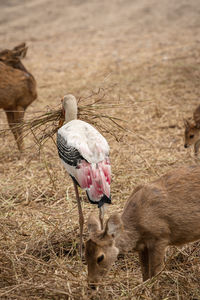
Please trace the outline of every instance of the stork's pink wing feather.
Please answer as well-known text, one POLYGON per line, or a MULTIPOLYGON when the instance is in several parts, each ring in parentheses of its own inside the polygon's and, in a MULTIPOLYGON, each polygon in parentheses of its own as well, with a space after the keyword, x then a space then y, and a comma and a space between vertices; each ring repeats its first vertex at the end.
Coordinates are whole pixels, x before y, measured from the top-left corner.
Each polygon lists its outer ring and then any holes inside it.
POLYGON ((81 188, 82 188, 86 189, 91 200, 95 201, 99 201, 103 195, 106 195, 109 199, 110 195, 111 171, 110 162, 108 157, 102 161, 98 163, 91 164, 83 160, 81 161, 76 170, 76 178, 81 188))

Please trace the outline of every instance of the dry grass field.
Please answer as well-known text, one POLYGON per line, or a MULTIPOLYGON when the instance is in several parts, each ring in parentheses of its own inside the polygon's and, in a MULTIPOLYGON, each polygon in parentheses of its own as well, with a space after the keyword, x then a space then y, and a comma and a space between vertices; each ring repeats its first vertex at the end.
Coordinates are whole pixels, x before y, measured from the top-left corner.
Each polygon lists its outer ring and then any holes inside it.
MULTIPOLYGON (((38 87, 38 98, 27 110, 25 119, 32 118, 52 108, 59 108, 60 98, 68 92, 83 98, 100 89, 106 102, 122 106, 105 112, 121 118, 128 131, 124 132, 116 131, 118 142, 111 134, 105 134, 111 147, 112 179, 111 191, 113 204, 107 212, 121 211, 132 190, 139 184, 151 181, 168 171, 182 165, 196 164, 200 161, 194 159, 193 149, 184 149, 183 132, 184 132, 183 119, 192 116, 192 112, 200 102, 200 5, 198 0, 113 0, 109 1, 85 0, 0 0, 0 49, 11 48, 25 40, 29 47, 27 56, 23 62, 36 78, 38 87)), ((23 158, 19 160, 16 144, 11 133, 0 137, 0 299, 123 299, 155 299, 200 300, 200 242, 180 248, 169 248, 166 254, 166 267, 158 277, 143 284, 137 254, 130 253, 120 258, 102 283, 98 291, 91 291, 87 286, 87 271, 85 262, 80 260, 78 253, 79 231, 77 208, 72 182, 63 168, 59 160, 54 140, 50 139, 43 147, 39 148, 31 134, 25 138, 26 150, 23 158)), ((97 208, 88 203, 84 192, 81 192, 85 221, 92 210, 98 212, 97 208)), ((8 127, 4 112, 0 110, 0 130, 8 127)), ((84 231, 84 240, 88 238, 86 225, 84 231)))

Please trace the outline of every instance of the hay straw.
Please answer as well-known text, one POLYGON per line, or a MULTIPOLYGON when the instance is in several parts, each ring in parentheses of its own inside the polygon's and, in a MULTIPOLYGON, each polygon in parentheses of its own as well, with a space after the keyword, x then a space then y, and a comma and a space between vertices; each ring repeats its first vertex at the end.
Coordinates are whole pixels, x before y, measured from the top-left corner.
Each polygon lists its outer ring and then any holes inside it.
MULTIPOLYGON (((48 1, 49 8, 56 13, 45 19, 51 30, 50 36, 43 31, 41 41, 33 43, 33 50, 29 58, 30 69, 37 74, 40 97, 54 99, 63 94, 67 85, 75 95, 80 95, 78 91, 98 86, 100 81, 106 85, 116 81, 119 83, 115 90, 101 90, 101 95, 83 97, 78 103, 79 108, 102 98, 104 109, 98 110, 94 107, 94 112, 128 119, 130 131, 124 133, 119 145, 112 137, 110 142, 112 173, 112 193, 113 205, 109 207, 108 215, 115 211, 121 212, 127 199, 136 185, 151 181, 167 171, 183 164, 195 164, 192 149, 185 150, 183 146, 183 119, 192 116, 192 112, 199 103, 200 95, 199 83, 200 73, 200 44, 197 39, 198 26, 185 26, 185 18, 197 25, 199 21, 198 9, 194 9, 196 0, 191 2, 190 7, 183 7, 185 1, 181 0, 169 5, 168 1, 162 2, 162 11, 158 6, 158 1, 144 1, 144 8, 150 9, 153 14, 152 24, 149 28, 149 16, 144 9, 137 10, 138 15, 134 24, 135 1, 127 2, 128 8, 119 1, 111 1, 108 7, 116 16, 110 18, 104 31, 99 21, 105 20, 105 9, 99 9, 98 1, 88 9, 88 2, 82 5, 69 6, 68 15, 61 5, 55 9, 56 2, 48 1), (131 107, 127 109, 123 105, 119 108, 107 109, 111 102, 117 106, 120 102, 120 96, 127 103, 131 102, 131 107), (174 23, 167 18, 172 8, 175 13, 181 10, 184 14, 177 17, 174 23), (83 20, 80 27, 76 19, 84 13, 87 23, 83 20), (104 74, 111 74, 110 79, 101 80, 104 74), (70 26, 66 27, 66 18, 69 14, 70 26), (160 26, 154 26, 157 20, 161 20, 160 26), (99 13, 91 15, 91 11, 95 10, 99 13), (134 135, 129 134, 132 129, 134 135)), ((167 266, 159 276, 145 283, 141 283, 141 272, 137 255, 133 251, 118 259, 108 275, 103 279, 98 291, 91 292, 87 284, 87 271, 85 263, 81 261, 77 252, 79 239, 79 231, 75 198, 71 180, 62 168, 53 144, 49 138, 48 147, 43 147, 40 157, 35 153, 34 159, 30 159, 31 150, 20 161, 16 158, 18 153, 13 137, 7 130, 9 137, 1 141, 0 174, 1 178, 0 209, 0 298, 12 300, 48 300, 79 300, 109 300, 113 299, 128 300, 155 300, 159 299, 172 300, 200 300, 200 261, 200 241, 181 248, 181 252, 175 247, 169 249, 166 254, 167 266)), ((22 26, 13 31, 13 14, 20 12, 21 6, 12 6, 7 21, 2 24, 5 34, 1 36, 1 44, 11 42, 22 34, 22 26)), ((26 146, 32 144, 32 130, 38 140, 44 134, 57 126, 57 120, 31 130, 29 126, 24 133, 29 135, 25 141, 26 146)), ((36 23, 34 18, 28 18, 31 25, 26 27, 25 35, 31 41, 30 37, 37 36, 44 20, 43 13, 36 23)), ((85 194, 81 194, 85 221, 92 210, 99 210, 88 204, 85 194)), ((44 110, 44 101, 36 101, 33 107, 39 111, 44 110)), ((93 120, 105 126, 104 122, 113 126, 109 119, 98 119, 93 120)), ((88 239, 86 226, 84 232, 84 240, 88 239)), ((19 18, 18 23, 24 25, 24 18, 19 18)), ((31 112, 28 108, 26 119, 31 112)), ((53 107, 54 112, 61 107, 53 107)), ((41 118, 42 112, 36 112, 41 118)), ((4 6, 8 13, 9 7, 4 6)), ((46 113, 52 112, 46 108, 46 113)), ((44 6, 46 1, 41 1, 44 6)), ((118 121, 123 126, 124 122, 118 121)), ((79 118, 84 119, 80 114, 79 118)))
MULTIPOLYGON (((110 114, 113 110, 122 108, 121 102, 120 104, 108 102, 104 100, 105 93, 105 89, 99 88, 97 92, 93 91, 90 95, 86 97, 82 97, 78 99, 78 118, 87 122, 96 127, 99 131, 103 133, 107 133, 111 135, 118 141, 120 140, 119 133, 127 130, 123 124, 125 123, 125 120, 110 114)), ((59 128, 58 125, 59 120, 63 118, 62 113, 62 109, 60 108, 58 109, 50 109, 43 114, 30 119, 24 121, 20 124, 16 124, 15 128, 22 128, 24 137, 30 134, 34 135, 34 139, 40 148, 47 140, 53 137, 59 128)), ((9 128, 0 130, 0 135, 6 135, 10 130, 9 128)), ((128 109, 128 106, 125 107, 128 109)))

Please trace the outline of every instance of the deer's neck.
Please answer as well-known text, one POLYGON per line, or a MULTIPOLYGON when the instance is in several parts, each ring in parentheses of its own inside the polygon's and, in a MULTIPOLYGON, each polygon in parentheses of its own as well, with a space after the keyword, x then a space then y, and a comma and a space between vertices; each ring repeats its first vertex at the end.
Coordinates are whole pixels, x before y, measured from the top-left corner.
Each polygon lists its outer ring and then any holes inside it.
POLYGON ((136 231, 132 225, 131 220, 125 219, 124 221, 122 217, 123 224, 123 228, 122 232, 118 235, 115 241, 115 244, 117 248, 118 248, 120 253, 125 253, 133 249, 136 249, 137 247, 138 239, 138 235, 136 231))
MULTIPOLYGON (((121 221, 122 219, 124 229, 123 230, 116 240, 116 247, 118 247, 119 251, 122 253, 129 251, 133 249, 137 250, 139 246, 140 242, 140 237, 139 233, 137 229, 138 216, 138 212, 135 206, 135 204, 132 200, 131 196, 128 201, 126 203, 123 211, 121 215, 121 221)), ((135 189, 134 193, 140 190, 141 186, 139 186, 135 189)))
POLYGON ((197 154, 199 150, 200 146, 200 135, 199 137, 199 141, 198 139, 194 146, 195 152, 195 154, 197 154))

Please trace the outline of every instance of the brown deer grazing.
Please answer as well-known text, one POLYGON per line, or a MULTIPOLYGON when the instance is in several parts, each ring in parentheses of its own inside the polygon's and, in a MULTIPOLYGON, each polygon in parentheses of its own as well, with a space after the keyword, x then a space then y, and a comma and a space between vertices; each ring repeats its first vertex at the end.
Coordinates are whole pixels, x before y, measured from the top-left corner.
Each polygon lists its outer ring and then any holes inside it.
POLYGON ((191 145, 194 145, 194 151, 195 155, 197 155, 200 147, 200 104, 195 110, 193 114, 194 123, 192 123, 187 120, 184 121, 185 127, 185 142, 184 147, 187 148, 191 145))
POLYGON ((23 121, 24 115, 26 109, 37 97, 36 82, 32 74, 28 72, 22 63, 20 59, 21 57, 25 57, 27 50, 25 43, 24 43, 17 46, 11 50, 4 50, 0 52, 0 108, 3 108, 6 113, 8 122, 11 129, 16 140, 19 151, 22 152, 24 148, 23 142, 22 129, 19 125, 23 121))
POLYGON ((119 253, 124 253, 131 250, 136 250, 139 254, 143 279, 144 281, 154 276, 161 271, 166 247, 172 245, 178 246, 200 239, 200 166, 195 166, 176 169, 166 174, 155 181, 146 185, 137 187, 132 194, 127 202, 121 215, 114 214, 109 217, 106 223, 104 230, 100 230, 99 220, 94 215, 90 215, 88 222, 88 228, 90 237, 86 244, 86 252, 85 252, 88 269, 88 278, 91 288, 95 289, 96 285, 100 280, 109 270, 117 258, 119 253))

